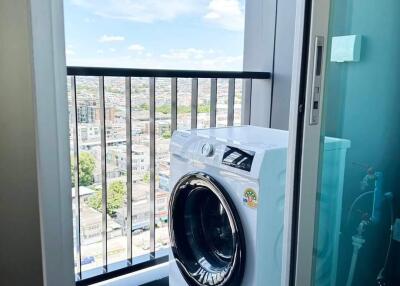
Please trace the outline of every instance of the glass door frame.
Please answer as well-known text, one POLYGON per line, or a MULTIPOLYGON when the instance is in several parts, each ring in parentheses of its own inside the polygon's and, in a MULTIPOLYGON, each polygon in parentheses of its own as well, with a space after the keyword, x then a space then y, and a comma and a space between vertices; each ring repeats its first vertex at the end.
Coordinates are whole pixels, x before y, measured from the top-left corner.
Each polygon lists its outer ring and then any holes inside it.
POLYGON ((330 0, 298 0, 296 4, 296 25, 294 51, 289 129, 289 141, 286 186, 283 244, 282 279, 281 285, 288 286, 308 286, 313 285, 314 245, 318 208, 317 200, 321 138, 321 117, 324 94, 324 77, 329 18, 330 0), (319 85, 319 95, 318 108, 313 104, 315 100, 315 91, 316 81, 319 85), (319 77, 315 76, 319 69, 319 77), (314 113, 314 120, 311 119, 314 113))

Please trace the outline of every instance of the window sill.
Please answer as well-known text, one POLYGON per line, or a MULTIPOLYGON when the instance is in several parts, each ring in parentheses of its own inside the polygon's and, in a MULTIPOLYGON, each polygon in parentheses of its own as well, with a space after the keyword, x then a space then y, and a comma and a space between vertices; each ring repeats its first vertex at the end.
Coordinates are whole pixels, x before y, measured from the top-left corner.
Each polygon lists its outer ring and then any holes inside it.
POLYGON ((148 255, 146 255, 135 257, 131 264, 126 261, 110 264, 108 267, 107 272, 103 273, 103 268, 96 268, 82 273, 82 278, 76 280, 76 286, 89 285, 109 285, 110 281, 124 279, 129 279, 130 284, 115 284, 118 285, 138 285, 162 278, 168 275, 168 260, 169 248, 160 250, 155 253, 155 257, 148 255), (140 282, 143 276, 147 279, 142 283, 140 282), (138 282, 132 283, 132 279, 139 279, 138 282), (101 284, 106 280, 108 284, 101 284))
POLYGON ((165 284, 165 278, 168 277, 168 262, 166 262, 161 264, 129 274, 98 283, 92 285, 99 286, 129 286, 133 285, 152 286, 160 285, 160 286, 165 284))

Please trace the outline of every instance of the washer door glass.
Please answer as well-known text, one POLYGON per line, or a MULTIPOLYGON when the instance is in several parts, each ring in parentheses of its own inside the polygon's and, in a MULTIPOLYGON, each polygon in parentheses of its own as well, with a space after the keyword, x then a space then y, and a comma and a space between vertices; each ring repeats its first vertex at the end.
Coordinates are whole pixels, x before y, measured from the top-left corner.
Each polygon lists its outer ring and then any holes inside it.
POLYGON ((183 276, 189 285, 240 285, 244 271, 245 253, 245 243, 242 228, 239 217, 229 196, 223 188, 212 178, 202 173, 191 173, 182 178, 175 187, 171 195, 170 208, 170 231, 172 251, 178 266, 183 276))

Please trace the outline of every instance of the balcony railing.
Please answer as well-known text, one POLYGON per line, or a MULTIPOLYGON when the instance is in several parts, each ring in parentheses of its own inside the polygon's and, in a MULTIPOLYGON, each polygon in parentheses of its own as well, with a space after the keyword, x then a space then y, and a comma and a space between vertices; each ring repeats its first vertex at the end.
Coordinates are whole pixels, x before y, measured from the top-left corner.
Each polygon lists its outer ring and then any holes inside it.
POLYGON ((75 263, 77 284, 82 285, 103 280, 167 261, 168 249, 168 234, 167 219, 169 164, 168 144, 171 133, 180 128, 199 128, 250 124, 252 80, 268 80, 271 75, 267 72, 230 72, 132 69, 80 67, 67 67, 70 120, 70 131, 73 192, 75 263))

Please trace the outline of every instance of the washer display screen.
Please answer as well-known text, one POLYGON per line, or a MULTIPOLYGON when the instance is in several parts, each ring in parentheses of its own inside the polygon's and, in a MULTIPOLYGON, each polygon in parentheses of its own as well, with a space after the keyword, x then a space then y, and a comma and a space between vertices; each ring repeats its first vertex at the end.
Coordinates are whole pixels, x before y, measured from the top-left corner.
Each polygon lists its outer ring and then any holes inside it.
POLYGON ((224 164, 232 167, 250 172, 255 153, 254 151, 250 151, 237 148, 238 147, 226 146, 222 161, 222 164, 224 164))

